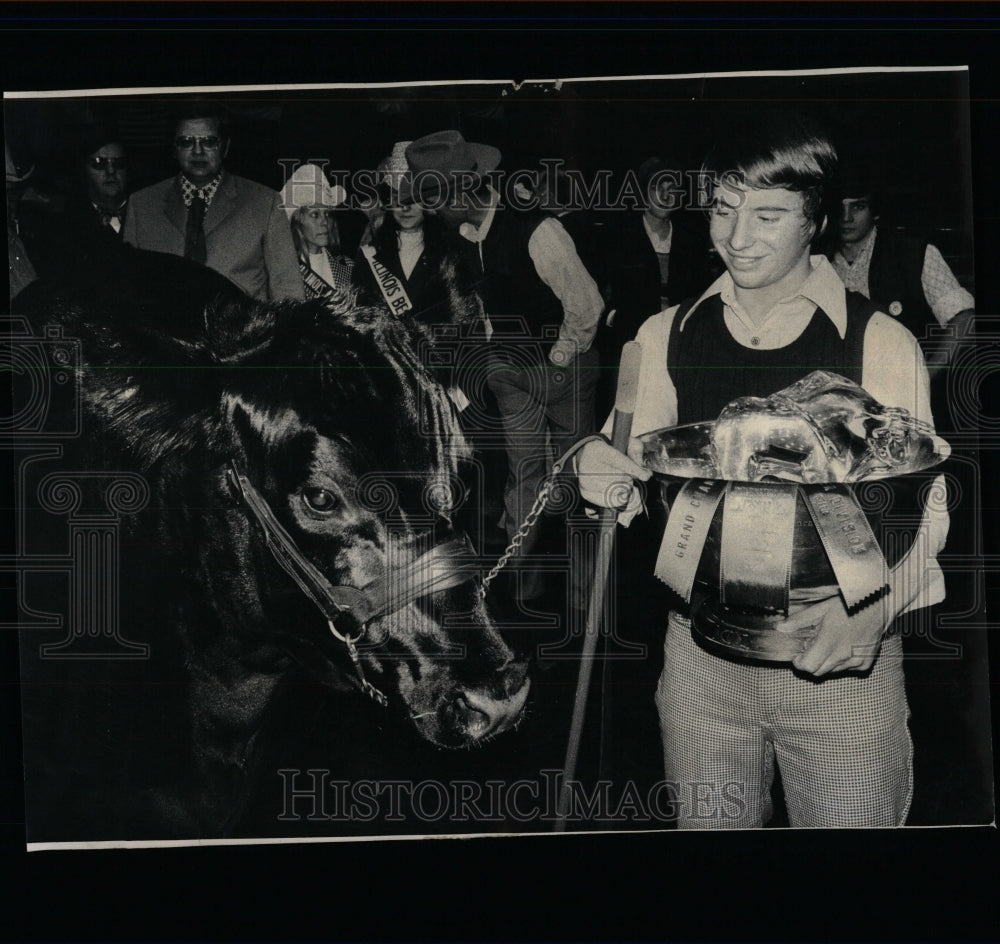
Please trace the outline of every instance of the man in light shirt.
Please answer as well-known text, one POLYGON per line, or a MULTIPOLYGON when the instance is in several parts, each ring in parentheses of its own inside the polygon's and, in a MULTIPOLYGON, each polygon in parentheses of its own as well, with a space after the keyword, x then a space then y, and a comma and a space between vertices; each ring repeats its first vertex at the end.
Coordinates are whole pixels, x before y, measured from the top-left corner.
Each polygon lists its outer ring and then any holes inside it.
POLYGON ((943 349, 928 369, 932 379, 950 362, 957 344, 967 333, 974 317, 974 298, 958 281, 937 247, 927 242, 878 227, 881 208, 880 190, 869 166, 858 166, 846 172, 841 188, 842 204, 837 233, 837 249, 829 256, 835 270, 848 289, 859 292, 879 305, 880 309, 904 324, 923 343, 930 339, 929 328, 952 325, 952 330, 943 337, 943 349))
MULTIPOLYGON (((471 243, 482 272, 481 294, 492 329, 487 378, 502 417, 508 466, 502 525, 512 539, 531 510, 553 458, 593 430, 598 354, 592 347, 604 306, 598 287, 582 263, 571 238, 557 218, 539 210, 517 210, 501 207, 499 194, 488 185, 486 175, 498 166, 501 152, 490 146, 466 142, 456 130, 427 135, 407 146, 406 157, 423 200, 471 243)), ((539 569, 525 566, 520 575, 519 598, 532 599, 544 591, 539 569)), ((521 546, 520 559, 529 555, 538 535, 535 527, 521 546)))
MULTIPOLYGON (((810 256, 810 245, 822 228, 838 156, 823 133, 804 118, 778 114, 755 116, 752 130, 736 131, 710 155, 705 168, 715 183, 710 218, 710 238, 728 270, 699 297, 649 318, 638 332, 642 353, 629 459, 602 442, 588 445, 579 458, 580 488, 593 503, 605 505, 624 475, 643 481, 651 474, 635 462, 642 454, 638 436, 658 428, 715 419, 726 404, 740 396, 768 396, 820 367, 852 377, 883 405, 903 408, 919 420, 931 422, 927 372, 918 343, 906 328, 858 295, 848 293, 825 256, 810 256)), ((912 797, 912 756, 899 636, 885 635, 897 614, 943 599, 943 577, 935 559, 947 536, 947 512, 929 499, 917 541, 888 575, 889 595, 850 616, 839 594, 804 608, 777 625, 777 632, 816 627, 813 641, 790 663, 761 665, 709 653, 693 640, 689 621, 679 609, 669 614, 662 675, 656 693, 667 781, 684 789, 707 784, 729 800, 711 810, 682 805, 677 818, 680 828, 751 828, 765 825, 771 814, 770 790, 776 765, 780 771, 791 826, 902 826, 912 797)), ((641 506, 636 494, 619 520, 626 524, 641 506)))

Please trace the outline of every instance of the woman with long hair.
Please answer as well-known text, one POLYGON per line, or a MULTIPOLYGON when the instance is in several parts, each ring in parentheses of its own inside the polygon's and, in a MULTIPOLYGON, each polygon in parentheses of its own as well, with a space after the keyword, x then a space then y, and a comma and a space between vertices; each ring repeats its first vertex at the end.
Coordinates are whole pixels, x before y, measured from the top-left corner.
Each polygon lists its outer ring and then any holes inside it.
POLYGON ((333 209, 344 202, 346 194, 341 186, 331 187, 321 168, 313 164, 302 164, 290 177, 281 192, 283 205, 288 216, 307 298, 333 298, 351 291, 354 262, 341 251, 338 231, 333 209))
POLYGON ((413 201, 406 176, 408 171, 403 153, 408 142, 398 142, 392 153, 380 166, 383 213, 372 220, 370 240, 359 249, 355 267, 355 280, 363 292, 386 305, 399 316, 413 318, 432 341, 439 341, 445 336, 456 337, 454 330, 443 331, 439 326, 462 325, 470 329, 483 323, 482 303, 477 293, 477 274, 470 260, 468 245, 453 233, 430 211, 425 210, 413 201))

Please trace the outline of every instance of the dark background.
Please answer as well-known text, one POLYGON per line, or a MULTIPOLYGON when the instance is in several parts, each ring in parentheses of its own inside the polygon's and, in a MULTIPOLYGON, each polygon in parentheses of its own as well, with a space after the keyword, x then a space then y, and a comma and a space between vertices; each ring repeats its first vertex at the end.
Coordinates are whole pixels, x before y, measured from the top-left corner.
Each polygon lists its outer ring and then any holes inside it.
MULTIPOLYGON (((933 237, 965 284, 973 285, 967 74, 959 72, 869 73, 863 74, 689 78, 663 82, 650 79, 563 83, 526 81, 516 89, 507 83, 368 89, 215 93, 231 118, 233 142, 226 165, 232 170, 279 190, 287 173, 278 161, 326 160, 328 171, 373 170, 397 141, 410 140, 439 129, 459 128, 468 140, 490 143, 502 150, 502 171, 536 168, 540 159, 559 159, 591 182, 599 171, 612 173, 611 194, 617 194, 625 172, 653 154, 666 153, 694 174, 719 132, 751 110, 782 104, 803 106, 821 120, 833 136, 843 160, 871 163, 882 180, 886 210, 884 223, 933 237)), ((134 191, 177 172, 168 144, 177 96, 157 95, 10 100, 5 105, 5 127, 17 164, 35 163, 32 189, 59 199, 72 185, 75 129, 94 119, 116 129, 132 160, 129 186, 134 191)))
MULTIPOLYGON (((6 934, 12 939, 416 939, 873 940, 994 939, 996 833, 992 828, 923 831, 616 836, 239 848, 25 854, 17 772, 17 690, 8 673, 16 663, 15 638, 4 638, 4 850, 9 876, 6 934)), ((743 7, 577 7, 553 6, 531 7, 532 23, 501 19, 526 8, 489 7, 493 20, 475 22, 464 5, 438 6, 435 21, 419 20, 413 7, 283 7, 284 22, 260 22, 276 12, 268 7, 185 7, 181 13, 202 18, 186 25, 140 19, 132 6, 86 9, 117 20, 52 22, 82 11, 58 6, 5 8, 6 16, 44 16, 46 24, 5 21, 2 34, 6 89, 484 78, 511 78, 891 65, 969 65, 978 310, 996 316, 996 189, 990 141, 996 121, 996 26, 986 5, 917 6, 906 23, 898 6, 823 6, 821 20, 790 5, 743 7), (352 15, 364 20, 319 22, 315 17, 352 15), (650 17, 642 23, 617 19, 625 15, 650 17)), ((923 222, 923 207, 940 228, 964 220, 953 197, 964 190, 941 166, 940 154, 956 147, 923 120, 934 101, 872 101, 862 87, 857 101, 826 101, 830 114, 849 128, 858 111, 882 142, 906 141, 900 161, 915 226, 923 222)), ((602 120, 578 119, 577 134, 552 130, 553 140, 581 142, 573 161, 628 161, 650 132, 672 138, 668 129, 647 128, 618 100, 604 103, 602 120)), ((298 130, 313 156, 362 155, 361 142, 383 154, 399 128, 380 141, 337 125, 324 129, 329 146, 308 126, 298 130)), ((754 108, 740 82, 713 94, 731 108, 754 108)), ((472 140, 497 140, 477 129, 497 119, 479 112, 463 126, 472 140)), ((523 105, 527 127, 546 126, 545 104, 523 105)), ((989 447, 982 455, 983 482, 994 482, 997 459, 989 447)), ((979 396, 990 418, 992 372, 986 369, 979 396)), ((997 510, 992 493, 982 502, 989 540, 997 510)), ((140 16, 177 15, 181 9, 145 5, 140 16)), ((903 76, 904 98, 920 99, 914 76, 903 76)), ((680 127, 698 103, 674 105, 680 127)), ((435 120, 454 104, 435 101, 435 120)))

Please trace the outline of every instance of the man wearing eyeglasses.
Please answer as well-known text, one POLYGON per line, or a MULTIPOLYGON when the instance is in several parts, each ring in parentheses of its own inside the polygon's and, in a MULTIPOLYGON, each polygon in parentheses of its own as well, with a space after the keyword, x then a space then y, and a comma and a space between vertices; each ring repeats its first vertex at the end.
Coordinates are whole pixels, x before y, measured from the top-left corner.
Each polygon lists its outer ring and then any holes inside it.
POLYGON ((53 214, 38 226, 38 230, 30 239, 29 250, 39 275, 47 279, 57 279, 61 284, 75 286, 98 284, 109 276, 120 263, 122 248, 122 233, 127 206, 128 163, 124 148, 114 127, 94 123, 78 130, 75 143, 76 163, 76 191, 70 195, 62 212, 53 214))
POLYGON ((183 256, 222 273, 251 297, 261 300, 303 299, 303 287, 288 221, 277 192, 224 170, 223 164, 231 144, 219 111, 205 105, 193 107, 180 115, 171 145, 181 173, 136 193, 131 199, 124 231, 124 241, 139 248, 183 256))

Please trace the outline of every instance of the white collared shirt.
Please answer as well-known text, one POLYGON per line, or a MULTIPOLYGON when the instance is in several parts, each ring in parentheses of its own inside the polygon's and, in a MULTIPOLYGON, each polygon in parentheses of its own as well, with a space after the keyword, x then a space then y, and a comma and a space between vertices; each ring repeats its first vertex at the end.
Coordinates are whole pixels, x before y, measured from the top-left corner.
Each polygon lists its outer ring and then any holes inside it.
POLYGON ((398 257, 404 278, 409 279, 424 250, 423 229, 416 230, 400 230, 398 234, 398 257))
MULTIPOLYGON (((704 300, 715 295, 721 295, 724 308, 724 321, 734 340, 745 347, 756 350, 772 350, 792 344, 807 327, 817 307, 827 314, 841 338, 846 336, 847 317, 844 287, 825 256, 813 256, 810 260, 811 272, 797 293, 777 303, 761 324, 753 323, 735 299, 735 288, 730 274, 724 273, 701 296, 685 317, 681 330, 704 300)), ((932 422, 927 374, 920 348, 910 332, 885 313, 875 313, 869 323, 865 334, 862 385, 881 404, 905 408, 917 419, 932 422)), ((644 346, 632 436, 676 424, 677 414, 676 392, 667 370, 667 345, 673 318, 679 309, 675 306, 649 318, 641 327, 636 339, 644 346)))

